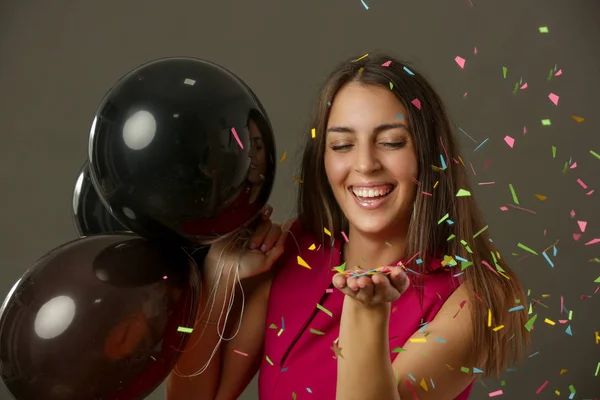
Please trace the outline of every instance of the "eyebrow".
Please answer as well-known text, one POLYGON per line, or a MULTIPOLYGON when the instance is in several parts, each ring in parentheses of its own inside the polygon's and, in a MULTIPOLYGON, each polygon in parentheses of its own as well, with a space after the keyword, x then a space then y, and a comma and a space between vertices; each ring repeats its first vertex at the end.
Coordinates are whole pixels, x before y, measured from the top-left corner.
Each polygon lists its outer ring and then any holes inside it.
MULTIPOLYGON (((408 131, 408 127, 402 123, 385 123, 381 124, 374 128, 373 132, 377 134, 387 130, 396 129, 400 128, 408 131)), ((332 126, 327 129, 327 132, 350 133, 356 133, 355 129, 345 126, 332 126)))

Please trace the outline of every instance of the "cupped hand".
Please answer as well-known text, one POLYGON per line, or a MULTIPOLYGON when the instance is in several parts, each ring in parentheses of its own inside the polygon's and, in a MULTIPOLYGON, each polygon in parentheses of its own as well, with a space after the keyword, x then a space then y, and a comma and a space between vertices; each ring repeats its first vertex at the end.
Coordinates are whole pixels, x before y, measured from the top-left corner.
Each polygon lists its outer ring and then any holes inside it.
POLYGON ((227 257, 236 264, 239 260, 239 279, 245 279, 255 276, 270 270, 276 261, 280 258, 284 251, 286 239, 290 222, 286 222, 283 229, 279 224, 273 224, 270 218, 273 210, 270 205, 266 205, 263 209, 258 220, 253 227, 253 231, 248 242, 248 247, 244 249, 235 248, 227 238, 224 239, 211 245, 207 259, 212 264, 216 264, 219 257, 223 256, 227 257))
POLYGON ((371 275, 365 275, 357 277, 347 274, 338 273, 332 278, 333 285, 344 294, 368 306, 372 306, 395 301, 406 291, 409 286, 410 282, 408 277, 401 266, 387 267, 388 272, 378 272, 371 275))

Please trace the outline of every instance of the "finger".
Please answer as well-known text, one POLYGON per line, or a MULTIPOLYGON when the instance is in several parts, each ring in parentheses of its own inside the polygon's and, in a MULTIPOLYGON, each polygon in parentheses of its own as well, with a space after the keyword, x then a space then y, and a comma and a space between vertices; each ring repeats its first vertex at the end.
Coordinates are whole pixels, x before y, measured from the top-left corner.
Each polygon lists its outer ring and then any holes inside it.
POLYGON ((382 274, 376 274, 372 276, 372 281, 374 286, 373 295, 374 299, 386 299, 392 297, 396 297, 391 293, 398 291, 392 286, 390 279, 386 275, 382 274))
POLYGON ((358 284, 360 288, 357 294, 356 299, 366 304, 372 304, 374 297, 374 285, 372 281, 369 277, 364 276, 358 279, 358 284))
POLYGON ((332 280, 333 285, 338 289, 342 289, 346 288, 346 278, 344 275, 340 274, 335 274, 332 280))
POLYGON ((281 227, 277 224, 272 224, 270 229, 263 241, 260 247, 260 251, 265 253, 271 249, 275 244, 282 234, 281 227))
POLYGON ((277 240, 277 241, 273 247, 265 253, 266 259, 265 258, 266 268, 270 268, 283 254, 285 250, 285 242, 287 238, 289 231, 283 231, 277 240))
POLYGON ((248 247, 253 250, 259 248, 260 246, 271 229, 272 223, 270 219, 266 219, 268 220, 263 220, 259 223, 251 237, 249 243, 248 247))
POLYGON ((389 279, 393 287, 401 293, 403 293, 409 287, 410 281, 408 277, 404 271, 401 267, 393 267, 391 272, 389 276, 389 279))
POLYGON ((353 277, 348 277, 346 281, 347 287, 353 291, 357 291, 359 289, 358 282, 357 278, 353 277))
POLYGON ((273 208, 271 205, 267 204, 266 204, 261 211, 261 218, 264 220, 266 220, 270 218, 272 214, 273 210, 273 208))

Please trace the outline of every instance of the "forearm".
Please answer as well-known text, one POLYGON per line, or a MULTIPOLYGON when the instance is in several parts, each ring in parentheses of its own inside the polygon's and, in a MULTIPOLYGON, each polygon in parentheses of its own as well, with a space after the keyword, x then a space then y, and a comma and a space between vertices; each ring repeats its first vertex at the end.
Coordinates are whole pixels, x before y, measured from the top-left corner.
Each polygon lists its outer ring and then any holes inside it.
POLYGON ((388 335, 390 308, 389 304, 373 307, 368 307, 349 297, 345 297, 340 326, 340 333, 338 345, 341 349, 341 354, 338 358, 338 370, 336 400, 400 400, 392 366, 390 361, 388 335))
MULTIPOLYGON (((197 400, 214 399, 218 388, 220 371, 220 348, 218 328, 221 332, 225 323, 225 318, 221 318, 220 325, 216 323, 223 307, 227 307, 234 284, 231 279, 227 282, 227 273, 221 279, 215 295, 213 291, 217 276, 202 276, 202 289, 197 320, 186 346, 173 371, 167 379, 167 400, 183 400, 192 399, 197 400), (200 375, 189 377, 195 374, 205 367, 204 371, 200 375), (209 309, 212 309, 209 321, 209 309), (206 365, 210 358, 210 365, 206 365), (212 355, 216 347, 216 353, 212 355)), ((237 318, 236 314, 230 316, 229 320, 237 318)), ((227 321, 228 324, 236 321, 227 321)))

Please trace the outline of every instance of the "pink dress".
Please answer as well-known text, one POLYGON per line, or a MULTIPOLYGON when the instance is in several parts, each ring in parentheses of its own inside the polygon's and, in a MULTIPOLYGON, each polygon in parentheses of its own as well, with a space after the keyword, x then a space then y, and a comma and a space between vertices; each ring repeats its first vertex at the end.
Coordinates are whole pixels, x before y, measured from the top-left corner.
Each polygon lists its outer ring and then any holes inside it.
MULTIPOLYGON (((336 241, 333 247, 326 245, 320 246, 316 239, 300 231, 299 223, 295 223, 291 232, 298 242, 290 235, 286 242, 286 252, 278 263, 268 302, 264 353, 259 375, 259 400, 304 399, 335 400, 337 372, 337 361, 332 347, 338 337, 344 296, 340 291, 332 287, 333 267, 340 265, 340 241, 336 241), (299 265, 297 256, 301 257, 311 269, 299 265), (332 314, 331 315, 317 307, 317 303, 332 314), (308 249, 314 244, 315 250, 308 249)), ((417 291, 412 285, 392 306, 389 328, 390 361, 394 360, 397 354, 391 352, 394 348, 403 347, 410 337, 426 322, 430 322, 460 282, 448 270, 437 268, 418 281, 425 289, 417 291)), ((417 388, 422 378, 428 381, 429 390, 434 390, 427 377, 415 377, 412 383, 416 394, 424 389, 417 388)), ((467 400, 472 388, 471 384, 456 400, 467 400)))

